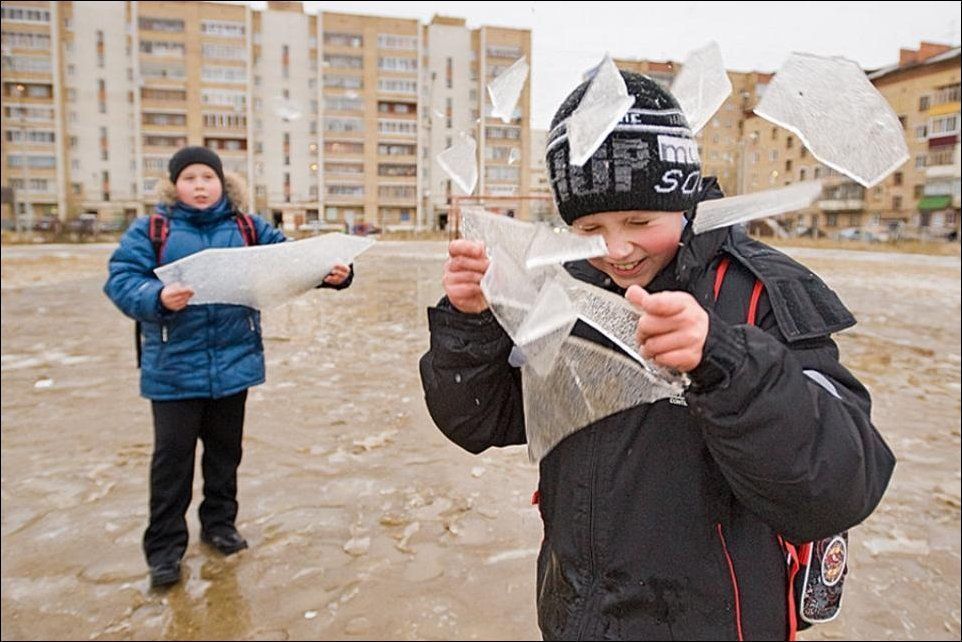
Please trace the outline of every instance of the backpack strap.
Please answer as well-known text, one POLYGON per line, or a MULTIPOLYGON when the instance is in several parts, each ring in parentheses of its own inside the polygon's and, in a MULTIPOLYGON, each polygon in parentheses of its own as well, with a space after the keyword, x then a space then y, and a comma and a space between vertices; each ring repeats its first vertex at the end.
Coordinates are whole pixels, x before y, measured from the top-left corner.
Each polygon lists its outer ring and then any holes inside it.
MULTIPOLYGON (((752 293, 750 299, 746 322, 751 325, 756 325, 757 321, 757 311, 761 295, 764 290, 764 285, 761 280, 756 278, 752 293)), ((716 271, 714 283, 714 299, 717 301, 723 283, 731 262, 730 257, 724 256, 719 262, 716 271)))
POLYGON ((148 226, 148 235, 154 250, 155 255, 158 265, 161 263, 163 251, 169 234, 169 223, 167 217, 158 212, 150 214, 148 226))
MULTIPOLYGON (((167 217, 158 212, 154 212, 150 216, 148 223, 148 237, 153 248, 156 261, 159 266, 162 261, 163 252, 169 233, 169 223, 167 217)), ((141 366, 142 356, 142 329, 140 321, 135 321, 135 330, 136 363, 138 370, 141 366)))
POLYGON ((246 246, 254 246, 258 245, 258 241, 256 227, 252 218, 248 215, 237 211, 234 216, 235 220, 242 238, 246 246))

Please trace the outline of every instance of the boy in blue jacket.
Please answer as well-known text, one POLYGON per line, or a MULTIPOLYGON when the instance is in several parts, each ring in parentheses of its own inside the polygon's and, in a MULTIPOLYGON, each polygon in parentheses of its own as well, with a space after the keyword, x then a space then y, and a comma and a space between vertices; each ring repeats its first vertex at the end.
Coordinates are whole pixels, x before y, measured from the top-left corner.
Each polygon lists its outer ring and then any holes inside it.
MULTIPOLYGON (((240 176, 225 175, 217 153, 202 147, 185 147, 169 160, 169 180, 159 184, 158 216, 140 218, 130 226, 110 260, 105 292, 123 313, 139 322, 141 329, 141 394, 152 402, 155 441, 150 474, 150 518, 142 541, 153 588, 174 584, 181 579, 180 561, 189 542, 185 515, 191 500, 197 438, 203 441, 204 499, 199 508, 203 541, 227 556, 248 547, 247 542, 237 531, 237 469, 241 460, 246 390, 266 380, 259 311, 244 306, 215 304, 187 306, 194 291, 182 284, 165 285, 154 275, 154 268, 205 249, 285 242, 286 237, 259 217, 243 215, 241 209, 246 201, 246 186, 240 176), (151 232, 151 225, 164 229, 151 232)), ((348 266, 337 264, 323 280, 322 287, 347 288, 354 275, 348 266)))

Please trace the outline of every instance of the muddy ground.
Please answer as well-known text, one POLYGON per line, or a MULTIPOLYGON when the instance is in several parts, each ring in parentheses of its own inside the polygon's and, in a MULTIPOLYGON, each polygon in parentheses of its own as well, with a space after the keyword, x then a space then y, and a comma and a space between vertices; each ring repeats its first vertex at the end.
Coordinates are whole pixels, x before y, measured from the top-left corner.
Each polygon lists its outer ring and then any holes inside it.
MULTIPOLYGON (((428 344, 424 308, 437 300, 444 243, 382 242, 357 259, 355 286, 343 292, 316 291, 263 315, 269 382, 250 393, 241 478, 239 527, 252 546, 227 560, 197 542, 199 477, 189 519, 192 535, 182 584, 164 594, 149 590, 140 544, 147 508, 146 486, 152 437, 148 402, 138 397, 131 323, 101 293, 110 245, 6 246, 2 248, 2 637, 6 639, 531 639, 539 637, 534 610, 534 563, 542 529, 530 499, 537 473, 520 447, 471 457, 450 443, 433 427, 423 402, 415 363, 428 344)), ((852 559, 841 618, 803 635, 802 639, 960 639, 960 259, 949 257, 798 249, 790 252, 822 275, 854 311, 861 324, 838 337, 844 360, 873 392, 875 422, 900 459, 891 487, 877 513, 852 532, 852 559)))

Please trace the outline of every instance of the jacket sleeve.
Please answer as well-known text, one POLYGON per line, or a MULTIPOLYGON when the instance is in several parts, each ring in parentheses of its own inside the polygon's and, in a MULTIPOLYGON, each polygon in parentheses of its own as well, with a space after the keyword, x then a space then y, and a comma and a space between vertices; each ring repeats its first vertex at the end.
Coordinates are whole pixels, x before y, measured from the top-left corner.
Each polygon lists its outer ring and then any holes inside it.
POLYGON ((257 215, 250 216, 254 222, 257 236, 258 245, 264 245, 284 242, 288 239, 281 230, 271 225, 261 217, 257 215))
POLYGON ((142 322, 158 322, 175 313, 165 309, 160 302, 160 293, 164 285, 156 276, 153 271, 157 266, 155 251, 148 235, 148 218, 144 217, 133 222, 123 236, 118 247, 111 256, 108 266, 108 278, 103 291, 125 315, 142 322))
POLYGON ((702 363, 691 373, 693 384, 686 395, 692 413, 701 420, 707 446, 739 500, 790 541, 805 542, 838 533, 863 521, 879 503, 889 481, 896 458, 870 421, 871 401, 866 388, 840 364, 837 346, 829 336, 791 344, 783 341, 771 313, 762 318, 760 326, 730 325, 710 312, 710 327, 702 363))
POLYGON ((445 297, 437 307, 428 310, 431 349, 420 359, 420 371, 427 407, 435 423, 450 440, 472 453, 479 453, 492 446, 498 447, 526 443, 520 370, 509 365, 508 359, 513 343, 489 311, 476 315, 464 314, 453 308, 445 297))

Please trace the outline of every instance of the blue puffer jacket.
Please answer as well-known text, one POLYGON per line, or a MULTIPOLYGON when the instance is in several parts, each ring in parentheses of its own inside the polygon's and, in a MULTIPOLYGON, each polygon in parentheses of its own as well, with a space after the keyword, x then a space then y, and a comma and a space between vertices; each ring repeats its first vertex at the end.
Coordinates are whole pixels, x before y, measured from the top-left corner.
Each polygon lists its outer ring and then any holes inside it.
MULTIPOLYGON (((163 285, 152 271, 159 265, 148 233, 149 217, 141 217, 131 224, 109 262, 109 275, 104 291, 123 313, 142 323, 141 395, 152 400, 171 400, 226 397, 265 381, 265 370, 259 311, 236 305, 190 305, 178 312, 171 312, 162 306, 159 296, 163 285)), ((228 177, 224 196, 218 204, 201 211, 178 203, 161 204, 157 209, 169 219, 169 233, 161 258, 161 263, 168 263, 208 248, 241 247, 245 244, 233 215, 236 206, 243 206, 243 200, 234 196, 243 189, 231 184, 236 178, 228 177)), ((258 216, 253 216, 259 245, 283 242, 286 237, 258 216)))

